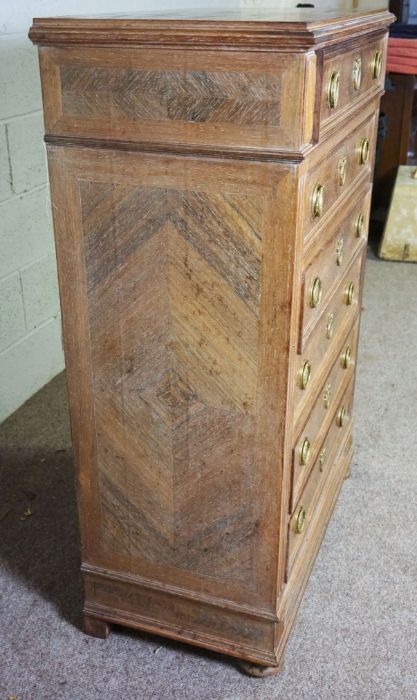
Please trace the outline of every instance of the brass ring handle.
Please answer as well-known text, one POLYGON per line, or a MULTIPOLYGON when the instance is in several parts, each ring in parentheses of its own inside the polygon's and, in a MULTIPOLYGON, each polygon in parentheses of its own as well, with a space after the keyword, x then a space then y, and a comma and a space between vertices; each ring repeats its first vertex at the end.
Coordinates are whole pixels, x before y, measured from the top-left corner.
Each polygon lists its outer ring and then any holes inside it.
POLYGON ((351 347, 347 346, 342 356, 342 365, 345 370, 349 367, 351 359, 351 347))
POLYGON ((326 387, 325 391, 323 395, 323 401, 325 409, 328 409, 330 405, 331 395, 331 385, 329 382, 326 387))
POLYGON ((330 312, 327 318, 326 329, 326 337, 327 339, 331 339, 334 329, 334 314, 330 312))
POLYGON ((300 507, 297 514, 295 522, 295 530, 296 534, 300 534, 304 531, 306 523, 306 519, 307 515, 305 508, 301 505, 300 507))
POLYGON ((376 50, 374 53, 371 65, 371 71, 373 80, 374 79, 379 79, 382 69, 382 53, 380 50, 376 50))
POLYGON ((335 109, 338 103, 339 95, 340 72, 337 70, 331 73, 327 89, 327 97, 328 105, 330 109, 335 109))
POLYGON ((324 185, 320 184, 316 184, 313 191, 312 195, 311 204, 312 214, 313 218, 319 218, 323 215, 324 201, 324 185))
POLYGON ((367 163, 369 158, 369 142, 368 138, 362 138, 359 147, 359 162, 361 165, 367 163))
POLYGON ((313 282, 310 293, 310 307, 314 308, 318 307, 321 301, 322 297, 322 283, 320 278, 316 277, 313 282))
POLYGON ((353 282, 350 282, 347 289, 346 294, 346 303, 348 306, 353 304, 355 297, 355 286, 353 282))
POLYGON ((325 446, 320 453, 319 458, 319 471, 322 472, 325 464, 327 460, 327 449, 325 446))
POLYGON ((360 237, 363 235, 364 231, 364 226, 365 222, 363 213, 360 213, 357 218, 355 226, 356 237, 360 237))
POLYGON ((340 186, 343 186, 345 184, 347 176, 348 165, 348 161, 346 156, 342 156, 339 161, 337 170, 338 172, 338 181, 340 186))
POLYGON ((343 238, 338 240, 337 239, 336 248, 336 262, 337 266, 341 266, 343 261, 343 248, 344 242, 343 238))
POLYGON ((305 466, 308 462, 310 458, 311 452, 311 447, 310 440, 306 437, 301 444, 299 456, 300 465, 305 466))
POLYGON ((356 57, 353 63, 352 76, 353 86, 355 90, 359 90, 361 84, 362 70, 362 61, 360 57, 356 57))
POLYGON ((300 386, 302 390, 306 389, 307 386, 311 378, 311 365, 310 363, 307 359, 303 364, 300 370, 299 377, 300 382, 300 386))
POLYGON ((339 409, 336 416, 336 423, 338 427, 343 427, 345 424, 347 420, 348 416, 346 408, 343 404, 339 409))

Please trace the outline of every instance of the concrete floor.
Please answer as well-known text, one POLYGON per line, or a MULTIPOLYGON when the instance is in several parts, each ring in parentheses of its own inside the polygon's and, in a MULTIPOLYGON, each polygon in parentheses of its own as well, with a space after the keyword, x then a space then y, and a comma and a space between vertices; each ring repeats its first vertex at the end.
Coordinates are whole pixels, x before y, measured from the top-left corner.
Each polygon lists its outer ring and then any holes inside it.
POLYGON ((144 634, 115 629, 107 641, 85 637, 79 630, 82 593, 79 573, 78 535, 64 376, 57 377, 0 427, 1 461, 0 522, 0 637, 0 700, 13 696, 21 700, 159 699, 198 700, 344 700, 406 700, 417 699, 417 360, 417 265, 388 263, 369 259, 367 269, 356 399, 355 453, 351 478, 345 484, 313 571, 301 608, 286 650, 284 671, 280 676, 259 681, 240 674, 232 660, 144 634))

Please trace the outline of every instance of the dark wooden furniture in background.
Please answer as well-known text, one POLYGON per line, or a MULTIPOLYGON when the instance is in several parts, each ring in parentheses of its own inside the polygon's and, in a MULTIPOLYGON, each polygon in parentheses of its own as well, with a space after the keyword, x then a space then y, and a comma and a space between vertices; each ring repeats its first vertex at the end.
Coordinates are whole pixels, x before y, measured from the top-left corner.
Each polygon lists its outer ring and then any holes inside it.
POLYGON ((387 26, 392 18, 386 10, 345 14, 304 10, 285 13, 260 9, 211 16, 158 18, 36 19, 29 35, 39 45, 53 211, 58 260, 74 449, 78 472, 86 633, 105 637, 112 622, 169 636, 247 660, 247 671, 262 676, 276 671, 304 588, 352 455, 351 415, 379 98, 383 91, 387 26))
POLYGON ((397 22, 403 25, 411 24, 415 24, 417 20, 417 0, 389 0, 389 9, 392 14, 396 17, 397 22))
POLYGON ((375 174, 375 183, 373 195, 373 206, 388 209, 399 165, 410 165, 417 164, 417 117, 416 76, 388 73, 386 81, 386 91, 381 100, 380 112, 384 120, 384 133, 379 146, 375 174))

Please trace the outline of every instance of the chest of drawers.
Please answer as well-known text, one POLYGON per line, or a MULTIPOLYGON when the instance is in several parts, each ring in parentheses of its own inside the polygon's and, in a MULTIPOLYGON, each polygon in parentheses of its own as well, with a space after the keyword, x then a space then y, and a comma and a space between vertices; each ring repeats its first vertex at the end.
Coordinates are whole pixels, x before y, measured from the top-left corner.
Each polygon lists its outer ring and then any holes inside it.
POLYGON ((379 100, 383 89, 388 11, 359 9, 320 16, 318 10, 231 12, 194 16, 37 19, 29 35, 39 47, 46 130, 81 529, 85 632, 106 637, 111 622, 153 632, 239 657, 254 676, 278 671, 283 649, 313 562, 351 458, 353 393, 365 252, 379 100))

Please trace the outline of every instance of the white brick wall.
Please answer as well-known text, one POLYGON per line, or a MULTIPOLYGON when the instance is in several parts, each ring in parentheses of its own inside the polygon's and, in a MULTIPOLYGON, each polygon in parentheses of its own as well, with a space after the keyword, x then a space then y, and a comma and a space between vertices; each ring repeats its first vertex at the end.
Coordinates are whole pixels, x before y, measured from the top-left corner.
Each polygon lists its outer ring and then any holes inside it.
POLYGON ((0 172, 0 421, 9 415, 64 367, 61 337, 54 247, 48 193, 45 150, 43 142, 43 123, 36 49, 32 47, 25 34, 0 35, 0 172))
MULTIPOLYGON (((37 52, 26 37, 33 17, 114 12, 155 11, 168 8, 205 7, 210 6, 209 0, 125 0, 122 9, 116 0, 20 0, 2 4, 0 16, 0 422, 65 367, 61 343, 59 304, 53 239, 49 201, 45 152, 43 141, 43 118, 37 52)), ((239 6, 239 0, 230 0, 230 5, 239 6)))

